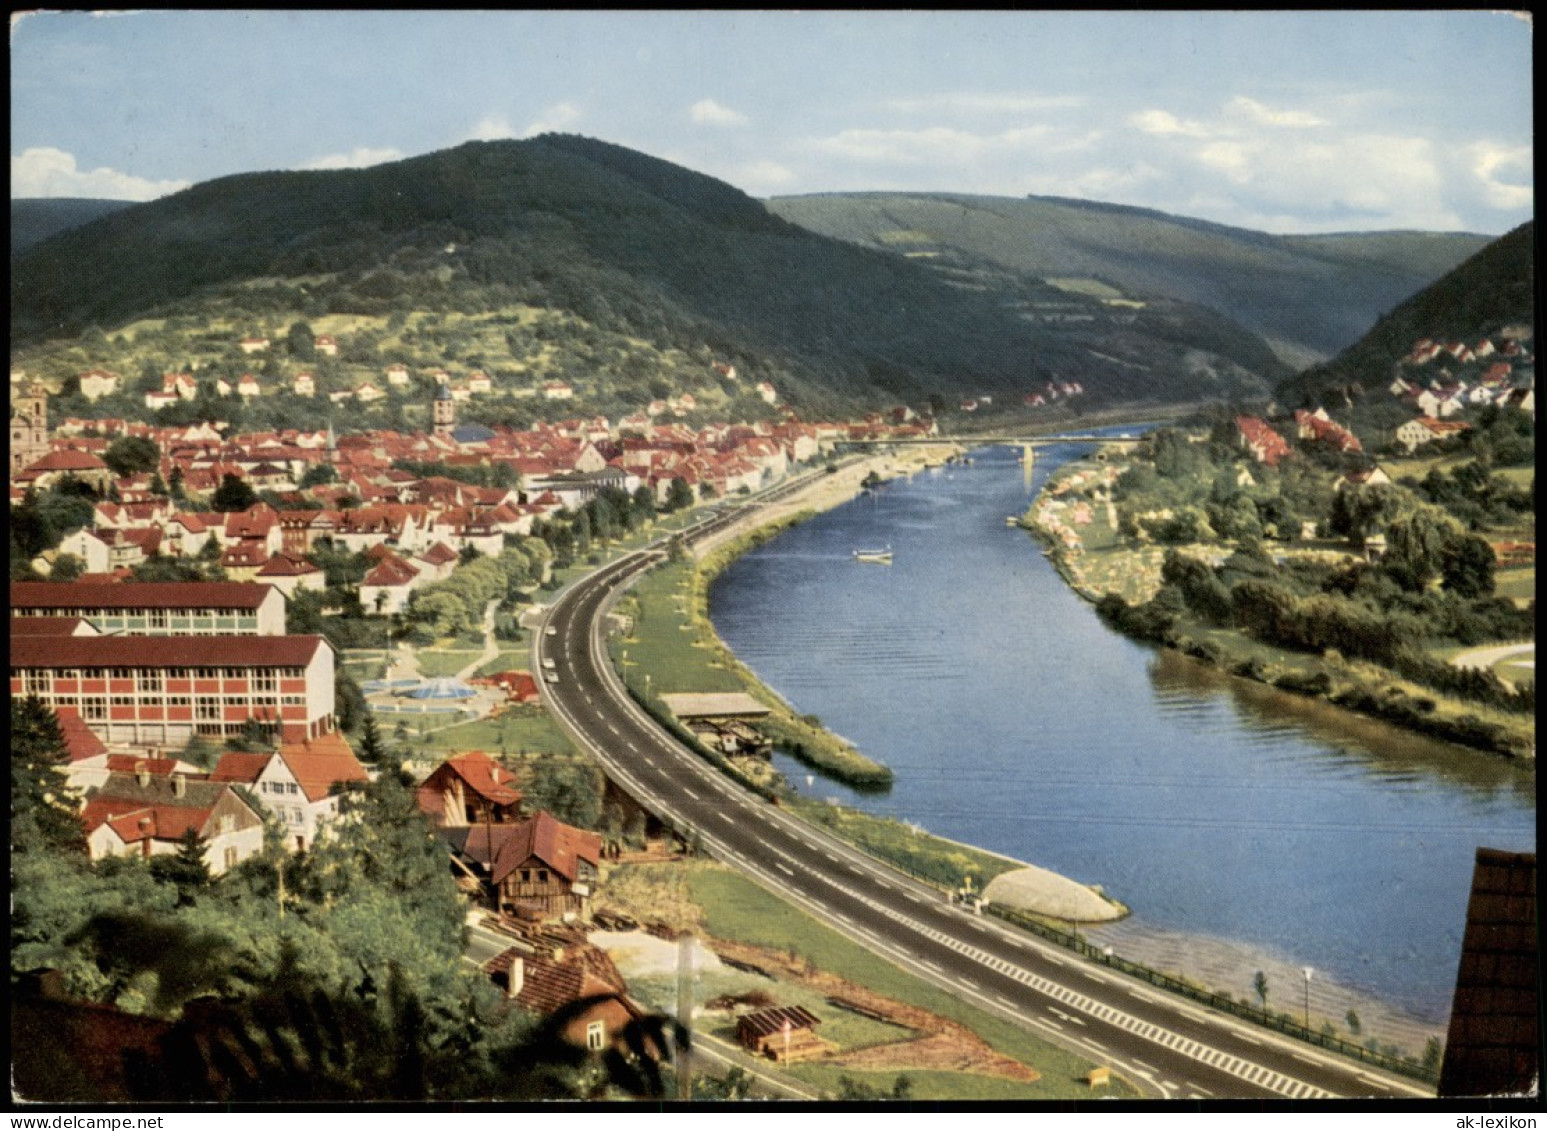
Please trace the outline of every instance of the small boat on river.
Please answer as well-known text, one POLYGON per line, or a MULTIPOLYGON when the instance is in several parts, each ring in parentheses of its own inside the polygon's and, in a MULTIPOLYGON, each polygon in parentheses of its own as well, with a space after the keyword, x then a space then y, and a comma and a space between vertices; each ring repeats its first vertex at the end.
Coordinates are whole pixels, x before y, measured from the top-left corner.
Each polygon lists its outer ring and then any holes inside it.
POLYGON ((892 547, 888 546, 884 549, 857 549, 853 551, 854 559, 859 562, 877 564, 892 564, 893 556, 892 547))

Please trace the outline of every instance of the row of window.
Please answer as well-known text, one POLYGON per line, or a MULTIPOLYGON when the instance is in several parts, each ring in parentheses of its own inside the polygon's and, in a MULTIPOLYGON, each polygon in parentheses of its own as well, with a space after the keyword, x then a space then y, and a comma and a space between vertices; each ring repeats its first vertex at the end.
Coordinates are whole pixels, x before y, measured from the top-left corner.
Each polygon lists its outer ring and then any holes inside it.
POLYGON ((86 696, 58 695, 45 698, 45 705, 78 709, 83 719, 90 721, 107 720, 109 703, 114 707, 152 707, 185 708, 193 706, 199 719, 221 719, 228 708, 273 708, 277 706, 296 707, 305 706, 305 697, 296 695, 243 697, 221 696, 170 696, 151 703, 142 703, 129 696, 86 696))
POLYGON ((257 614, 249 612, 228 613, 175 611, 164 609, 117 609, 110 611, 99 608, 76 608, 48 607, 16 609, 13 615, 44 617, 78 617, 90 620, 105 619, 117 621, 128 618, 147 620, 152 624, 164 627, 170 621, 181 624, 197 621, 218 621, 224 624, 256 624, 257 614))
POLYGON ((86 668, 82 669, 22 669, 23 693, 40 693, 51 689, 55 680, 103 680, 134 681, 138 690, 145 692, 159 692, 164 689, 166 680, 184 679, 242 681, 250 683, 253 691, 276 691, 279 679, 304 679, 304 668, 271 668, 119 669, 86 668))

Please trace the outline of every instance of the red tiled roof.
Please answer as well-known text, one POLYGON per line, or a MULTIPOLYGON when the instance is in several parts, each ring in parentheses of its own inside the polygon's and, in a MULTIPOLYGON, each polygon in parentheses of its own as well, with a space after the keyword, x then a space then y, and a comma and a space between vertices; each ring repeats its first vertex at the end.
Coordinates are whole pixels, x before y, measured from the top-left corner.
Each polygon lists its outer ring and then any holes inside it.
POLYGON ((783 1031, 787 1024, 792 1031, 814 1028, 821 1020, 800 1005, 790 1006, 774 1006, 741 1016, 737 1020, 738 1032, 744 1032, 756 1037, 765 1037, 783 1031))
POLYGON ((274 754, 270 753, 233 752, 224 753, 211 776, 211 780, 219 782, 251 784, 255 783, 274 754))
POLYGON ((491 975, 497 972, 508 974, 517 958, 523 962, 523 985, 515 999, 522 1007, 545 1015, 552 1014, 565 1005, 583 998, 608 994, 621 996, 624 991, 621 976, 615 982, 601 975, 589 966, 574 962, 559 962, 540 955, 523 955, 513 948, 485 963, 484 970, 491 975))
POLYGON ((475 792, 485 799, 499 805, 514 805, 520 802, 522 794, 510 784, 515 776, 482 751, 471 751, 447 760, 440 768, 449 769, 460 777, 475 792))
POLYGON ((95 471, 106 470, 107 466, 100 458, 85 451, 70 449, 52 451, 27 466, 29 470, 36 472, 57 471, 65 472, 74 471, 95 471))
MULTIPOLYGON (((45 616, 29 616, 17 617, 13 616, 11 622, 11 636, 62 636, 66 637, 78 635, 82 626, 90 626, 90 622, 81 617, 45 616)), ((96 635, 94 630, 84 635, 96 635)))
POLYGON ((278 755, 284 761, 310 801, 314 802, 327 797, 335 784, 367 781, 369 776, 364 766, 360 763, 344 738, 336 733, 321 735, 306 743, 281 745, 278 755))
MULTIPOLYGON (((135 773, 143 770, 155 777, 169 777, 178 770, 179 761, 171 758, 148 758, 127 754, 109 754, 106 761, 107 769, 114 772, 135 773)), ((205 780, 209 775, 189 773, 188 777, 193 780, 205 780)))
MULTIPOLYGON (((491 871, 491 881, 497 884, 528 859, 537 859, 568 881, 573 882, 578 874, 578 862, 583 859, 595 865, 600 861, 601 839, 598 835, 563 824, 546 812, 539 812, 533 818, 516 825, 495 826, 469 834, 467 845, 470 854, 480 831, 486 837, 504 832, 492 838, 496 850, 491 871)), ((485 849, 491 845, 486 839, 485 849)))
POLYGON ((247 582, 138 582, 131 584, 78 581, 72 582, 11 582, 10 605, 21 608, 157 608, 178 609, 201 608, 255 610, 272 594, 271 586, 247 582))
POLYGON ((418 576, 418 570, 400 558, 386 557, 362 579, 361 585, 375 587, 408 585, 418 576))
POLYGON ((317 566, 303 559, 283 554, 275 554, 256 574, 260 577, 281 577, 300 576, 320 572, 317 566))
POLYGON ((152 642, 143 637, 115 636, 81 637, 19 637, 12 640, 10 663, 12 668, 180 667, 306 667, 327 644, 321 636, 178 636, 158 637, 152 642))
POLYGON ((107 747, 87 725, 75 708, 59 707, 55 712, 71 763, 83 761, 106 753, 107 747))

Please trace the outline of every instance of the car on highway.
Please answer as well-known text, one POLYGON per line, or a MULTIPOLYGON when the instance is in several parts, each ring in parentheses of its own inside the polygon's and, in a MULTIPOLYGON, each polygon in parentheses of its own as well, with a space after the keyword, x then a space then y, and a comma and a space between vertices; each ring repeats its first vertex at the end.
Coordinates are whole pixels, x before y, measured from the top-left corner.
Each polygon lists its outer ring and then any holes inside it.
POLYGON ((551 671, 556 669, 556 661, 551 658, 544 658, 541 662, 541 666, 546 670, 551 671))
POLYGON ((545 635, 552 637, 557 635, 557 629, 553 626, 549 626, 545 628, 545 635))

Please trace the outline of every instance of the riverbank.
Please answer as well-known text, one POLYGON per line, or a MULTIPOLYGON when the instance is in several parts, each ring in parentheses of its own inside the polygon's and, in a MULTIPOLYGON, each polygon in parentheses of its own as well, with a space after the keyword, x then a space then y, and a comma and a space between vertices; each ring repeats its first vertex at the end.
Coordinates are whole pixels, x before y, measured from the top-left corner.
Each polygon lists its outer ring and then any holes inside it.
MULTIPOLYGON (((1318 654, 1292 651, 1260 641, 1236 629, 1206 622, 1186 609, 1169 611, 1163 625, 1144 608, 1160 590, 1167 546, 1128 543, 1120 533, 1111 490, 1124 469, 1109 452, 1099 458, 1072 462, 1048 482, 1019 523, 1041 540, 1058 574, 1115 628, 1138 639, 1188 655, 1219 670, 1444 741, 1535 764, 1535 716, 1448 694, 1371 662, 1343 656, 1330 648, 1318 654)), ((1353 559, 1342 543, 1312 540, 1283 545, 1277 551, 1280 561, 1299 560, 1339 564, 1353 559)), ((1180 555, 1208 564, 1225 560, 1231 548, 1211 541, 1171 547, 1180 555)))
MULTIPOLYGON (((820 720, 802 714, 743 664, 717 634, 708 616, 708 590, 715 577, 739 556, 799 522, 857 498, 869 482, 902 479, 961 456, 961 449, 942 446, 879 454, 843 465, 700 548, 696 560, 668 563, 635 586, 619 607, 633 621, 628 638, 615 644, 615 657, 634 696, 649 705, 664 691, 746 691, 774 712, 757 726, 802 765, 862 792, 887 792, 892 772, 822 726, 820 720)), ((843 806, 810 802, 781 786, 777 772, 762 758, 709 755, 756 788, 781 796, 781 803, 861 849, 949 892, 966 887, 977 893, 1002 874, 1022 877, 1005 889, 1007 902, 1021 910, 1059 920, 1073 906, 1085 921, 1110 920, 1126 915, 1128 909, 1098 890, 1021 861, 931 834, 909 823, 843 806)))

